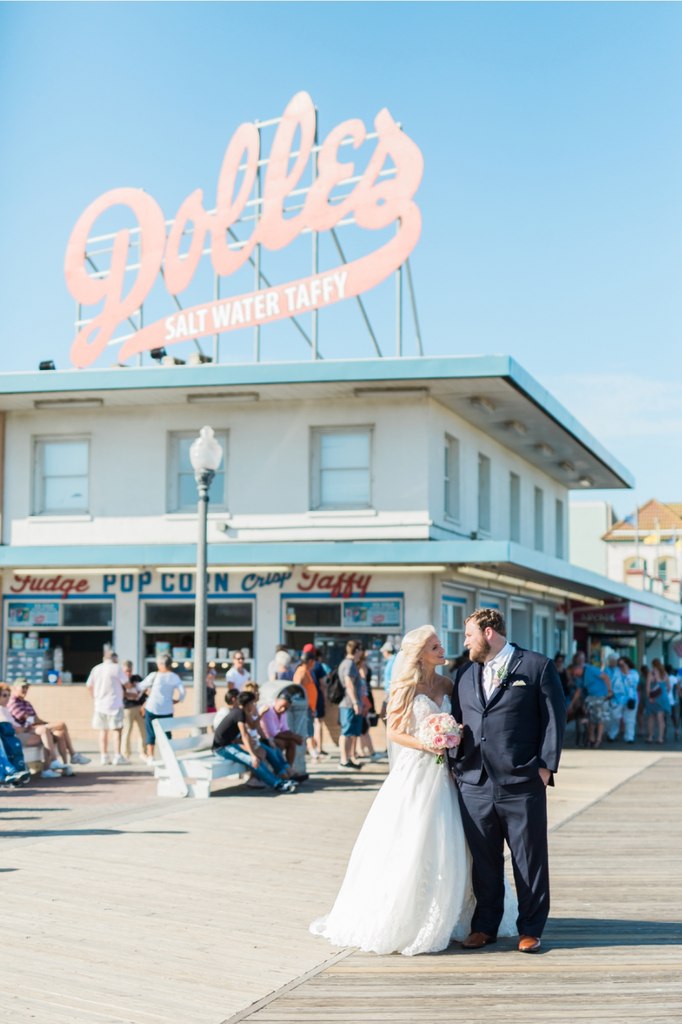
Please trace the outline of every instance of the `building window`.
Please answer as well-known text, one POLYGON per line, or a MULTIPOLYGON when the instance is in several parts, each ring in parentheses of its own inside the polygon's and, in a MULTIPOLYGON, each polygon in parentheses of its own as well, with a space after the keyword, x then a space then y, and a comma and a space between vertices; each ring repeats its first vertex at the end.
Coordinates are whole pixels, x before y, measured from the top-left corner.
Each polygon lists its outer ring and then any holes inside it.
POLYGON ((635 575, 642 576, 646 575, 647 571, 647 562, 645 559, 636 557, 626 558, 624 562, 624 582, 632 584, 630 577, 635 575))
POLYGON ((555 508, 555 554, 557 558, 564 559, 564 503, 557 498, 555 508))
POLYGON ((675 575, 675 560, 669 557, 664 558, 659 558, 657 565, 657 576, 665 585, 669 584, 675 575))
POLYGON ((517 474, 512 472, 510 475, 510 540, 517 543, 521 542, 521 535, 520 494, 520 478, 517 474))
POLYGON ((38 439, 35 444, 34 514, 52 514, 87 513, 89 506, 89 439, 81 438, 38 439))
POLYGON ((467 607, 466 600, 461 598, 451 599, 444 598, 442 602, 442 629, 441 638, 446 658, 457 658, 462 652, 464 648, 464 621, 467 607))
MULTIPOLYGON (((190 447, 198 435, 198 431, 170 433, 169 440, 168 508, 170 512, 190 511, 197 512, 198 492, 189 454, 190 447)), ((223 453, 223 459, 209 489, 210 510, 223 510, 227 508, 226 493, 226 471, 228 435, 226 431, 215 431, 215 438, 221 446, 223 453)))
POLYGON ((543 612, 535 615, 534 645, 533 649, 538 652, 545 655, 551 654, 548 649, 549 643, 549 628, 550 622, 548 613, 543 612))
POLYGON ((536 487, 534 493, 534 545, 536 551, 544 551, 544 495, 542 489, 536 487))
POLYGON ((489 457, 479 453, 478 464, 478 530, 482 533, 489 534, 491 529, 491 461, 489 457))
POLYGON ((366 427, 348 428, 313 429, 312 435, 311 486, 311 505, 313 509, 338 508, 371 508, 371 428, 366 427))
POLYGON ((460 517, 460 448, 458 439, 446 435, 444 451, 444 507, 445 515, 457 521, 460 517))

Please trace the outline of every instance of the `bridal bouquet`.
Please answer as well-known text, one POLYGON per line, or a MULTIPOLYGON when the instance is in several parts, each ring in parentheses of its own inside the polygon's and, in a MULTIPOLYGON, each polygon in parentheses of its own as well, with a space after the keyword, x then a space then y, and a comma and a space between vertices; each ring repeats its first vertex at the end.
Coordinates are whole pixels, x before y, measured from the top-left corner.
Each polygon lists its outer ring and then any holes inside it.
POLYGON ((459 745, 462 733, 462 728, 449 713, 441 713, 429 716, 421 724, 418 738, 423 745, 436 750, 436 764, 442 764, 445 760, 445 752, 459 745))

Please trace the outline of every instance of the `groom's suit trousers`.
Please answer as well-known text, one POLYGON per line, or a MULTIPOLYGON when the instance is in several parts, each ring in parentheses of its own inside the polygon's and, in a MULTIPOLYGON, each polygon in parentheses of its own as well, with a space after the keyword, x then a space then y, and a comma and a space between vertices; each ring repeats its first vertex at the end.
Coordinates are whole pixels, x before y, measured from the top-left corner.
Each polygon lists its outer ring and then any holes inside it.
POLYGON ((517 923, 519 933, 540 938, 549 913, 549 882, 546 793, 541 777, 513 785, 495 785, 483 769, 483 777, 478 785, 457 782, 464 830, 473 859, 473 886, 477 904, 470 931, 496 936, 504 912, 504 840, 510 846, 519 906, 517 923))

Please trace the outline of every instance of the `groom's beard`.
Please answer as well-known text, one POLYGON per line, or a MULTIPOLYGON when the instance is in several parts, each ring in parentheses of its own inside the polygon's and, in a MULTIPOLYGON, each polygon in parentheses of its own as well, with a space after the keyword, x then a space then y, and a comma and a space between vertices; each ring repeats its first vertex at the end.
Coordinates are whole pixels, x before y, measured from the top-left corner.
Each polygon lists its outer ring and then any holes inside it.
POLYGON ((470 659, 475 662, 484 663, 491 650, 491 646, 484 636, 480 641, 475 648, 469 648, 470 659))

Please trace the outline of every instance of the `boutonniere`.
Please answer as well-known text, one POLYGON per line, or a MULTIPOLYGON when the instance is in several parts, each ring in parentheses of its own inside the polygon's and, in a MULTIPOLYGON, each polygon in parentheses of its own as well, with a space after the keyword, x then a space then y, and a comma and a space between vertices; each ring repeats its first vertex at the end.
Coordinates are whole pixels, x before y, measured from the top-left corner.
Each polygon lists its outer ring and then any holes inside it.
POLYGON ((497 670, 494 677, 493 682, 496 687, 501 687, 506 680, 509 674, 509 670, 507 666, 503 666, 497 670))

